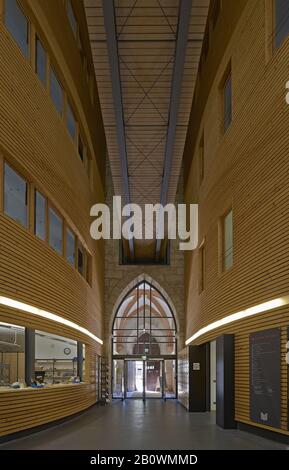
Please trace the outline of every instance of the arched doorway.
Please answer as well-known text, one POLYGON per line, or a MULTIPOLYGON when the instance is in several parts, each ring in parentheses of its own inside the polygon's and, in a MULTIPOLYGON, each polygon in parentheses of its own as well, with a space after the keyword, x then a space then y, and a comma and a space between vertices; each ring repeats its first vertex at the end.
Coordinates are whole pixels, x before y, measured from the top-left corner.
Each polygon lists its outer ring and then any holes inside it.
POLYGON ((112 398, 176 398, 177 388, 176 380, 177 372, 177 340, 176 336, 177 330, 175 318, 172 309, 163 294, 147 280, 143 280, 135 285, 122 299, 117 309, 112 328, 112 398))

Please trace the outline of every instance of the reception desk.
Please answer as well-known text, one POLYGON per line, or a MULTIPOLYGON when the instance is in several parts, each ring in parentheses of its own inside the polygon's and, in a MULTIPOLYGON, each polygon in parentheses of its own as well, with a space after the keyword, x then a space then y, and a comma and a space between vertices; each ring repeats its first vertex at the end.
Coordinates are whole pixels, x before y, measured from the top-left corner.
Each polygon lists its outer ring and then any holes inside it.
POLYGON ((83 384, 63 384, 48 386, 38 389, 27 388, 23 389, 11 389, 4 387, 0 389, 0 438, 7 435, 15 434, 21 431, 55 421, 77 413, 93 405, 97 401, 95 385, 82 383, 83 384))

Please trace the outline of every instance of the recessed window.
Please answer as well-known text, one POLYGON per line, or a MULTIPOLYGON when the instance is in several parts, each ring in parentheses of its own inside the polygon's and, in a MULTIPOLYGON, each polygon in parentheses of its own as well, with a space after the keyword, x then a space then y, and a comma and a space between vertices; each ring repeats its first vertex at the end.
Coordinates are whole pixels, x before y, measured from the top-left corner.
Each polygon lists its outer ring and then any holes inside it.
POLYGON ((91 101, 93 104, 94 100, 94 79, 93 75, 90 74, 89 77, 89 83, 90 95, 91 101))
POLYGON ((63 110, 63 89, 60 82, 57 77, 53 69, 51 69, 50 78, 50 95, 52 99, 59 114, 62 114, 63 110))
POLYGON ((54 209, 50 208, 49 209, 49 243, 52 248, 58 253, 61 255, 63 251, 63 240, 62 236, 63 232, 63 222, 61 217, 56 213, 54 209))
POLYGON ((35 193, 35 235, 42 240, 46 240, 46 212, 47 204, 46 199, 41 193, 36 190, 35 193))
POLYGON ((26 227, 28 226, 28 185, 26 181, 5 162, 4 169, 4 211, 7 215, 21 224, 26 227))
POLYGON ((199 178, 200 184, 201 184, 204 178, 204 135, 203 135, 200 142, 199 149, 199 178))
POLYGON ((74 233, 68 228, 67 227, 66 238, 66 258, 68 262, 71 266, 75 266, 75 248, 76 242, 74 233))
POLYGON ((275 19, 274 24, 275 46, 277 49, 282 43, 289 35, 289 9, 288 0, 275 0, 275 9, 274 13, 275 19))
POLYGON ((81 58, 81 59, 83 66, 85 66, 86 60, 85 50, 82 37, 79 33, 79 50, 81 58))
POLYGON ((205 247, 204 245, 200 247, 199 252, 199 293, 203 292, 203 291, 205 288, 205 247))
POLYGON ((217 22, 220 14, 221 8, 221 0, 214 0, 212 10, 212 23, 214 29, 215 27, 217 22))
POLYGON ((82 162, 85 162, 85 155, 86 151, 84 143, 81 135, 79 134, 78 146, 78 150, 79 156, 82 162))
POLYGON ((73 140, 75 141, 76 137, 76 122, 74 114, 71 107, 70 103, 68 103, 67 108, 67 128, 70 135, 73 140))
POLYGON ((91 256, 86 253, 85 258, 86 256, 86 267, 85 278, 88 283, 91 283, 91 256))
POLYGON ((231 209, 225 217, 224 216, 223 225, 223 267, 225 271, 229 269, 233 266, 233 213, 231 209))
POLYGON ((83 247, 79 244, 78 249, 78 271, 83 277, 85 273, 85 252, 83 247))
POLYGON ((78 25, 77 22, 75 14, 73 8, 71 0, 68 0, 67 7, 67 11, 70 24, 75 38, 77 38, 78 25))
POLYGON ((45 50, 41 42, 37 36, 36 35, 35 52, 35 69, 38 76, 41 81, 44 85, 45 87, 47 79, 46 73, 47 71, 47 55, 45 50))
POLYGON ((223 91, 223 114, 224 112, 223 121, 224 131, 225 131, 230 127, 232 120, 232 78, 231 69, 226 76, 226 78, 224 82, 223 91))
POLYGON ((27 59, 29 55, 29 24, 27 19, 19 5, 19 3, 15 0, 6 0, 5 2, 4 21, 7 28, 21 49, 27 59))
POLYGON ((209 52, 210 40, 209 33, 209 29, 207 29, 205 33, 203 44, 203 57, 205 61, 207 57, 209 52))

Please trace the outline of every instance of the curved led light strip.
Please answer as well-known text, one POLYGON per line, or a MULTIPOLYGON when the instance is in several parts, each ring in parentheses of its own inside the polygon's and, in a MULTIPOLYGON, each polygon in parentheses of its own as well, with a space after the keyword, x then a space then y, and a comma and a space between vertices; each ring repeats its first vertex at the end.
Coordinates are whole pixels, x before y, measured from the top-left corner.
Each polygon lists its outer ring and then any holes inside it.
POLYGON ((0 296, 0 305, 3 305, 9 307, 29 313, 43 318, 48 319, 63 325, 67 326, 84 334, 88 336, 103 346, 103 341, 96 336, 88 330, 80 326, 75 323, 64 318, 58 315, 52 313, 15 300, 6 297, 0 296))
POLYGON ((209 332, 226 325, 245 318, 261 313, 278 308, 289 304, 289 296, 279 298, 257 305, 236 313, 225 317, 206 326, 197 331, 193 336, 188 339, 185 343, 187 346, 201 336, 209 332))

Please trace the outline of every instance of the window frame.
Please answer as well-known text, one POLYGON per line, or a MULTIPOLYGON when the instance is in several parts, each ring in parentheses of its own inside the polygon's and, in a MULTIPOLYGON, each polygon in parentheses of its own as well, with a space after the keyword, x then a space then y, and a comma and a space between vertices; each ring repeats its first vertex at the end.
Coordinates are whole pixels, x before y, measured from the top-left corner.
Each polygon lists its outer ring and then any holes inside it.
POLYGON ((83 134, 79 128, 78 131, 77 148, 78 157, 83 165, 86 166, 87 154, 87 147, 84 139, 83 138, 83 134), (82 159, 79 151, 80 147, 80 143, 82 144, 83 148, 83 159, 82 159))
POLYGON ((67 96, 66 103, 66 107, 65 118, 66 128, 69 135, 69 136, 76 146, 77 144, 78 146, 78 141, 79 137, 78 136, 79 132, 79 128, 78 123, 74 109, 71 103, 71 101, 67 96), (69 122, 68 124, 69 117, 69 113, 70 113, 74 121, 75 131, 75 133, 74 138, 72 135, 69 128, 69 122))
POLYGON ((2 198, 3 204, 2 211, 4 215, 18 224, 25 229, 29 231, 30 226, 31 206, 30 201, 31 189, 30 182, 27 177, 22 176, 22 172, 18 171, 18 169, 4 158, 3 161, 3 166, 2 171, 3 169, 2 182, 2 198), (23 224, 18 220, 13 217, 5 211, 5 165, 6 165, 20 178, 26 183, 26 204, 27 208, 26 221, 26 225, 23 224))
POLYGON ((24 51, 22 47, 8 27, 6 21, 6 3, 10 0, 2 0, 3 2, 3 7, 2 11, 3 17, 3 23, 6 29, 17 45, 21 51, 26 60, 30 61, 31 53, 31 24, 28 17, 25 12, 21 3, 17 0, 15 0, 21 13, 26 20, 27 26, 27 51, 24 51))
POLYGON ((47 89, 48 83, 48 71, 49 55, 47 49, 46 49, 42 40, 36 31, 35 30, 34 37, 34 70, 40 82, 41 82, 45 89, 47 89), (37 51, 37 43, 39 42, 45 54, 45 77, 44 81, 42 80, 37 71, 37 60, 38 56, 37 51))
POLYGON ((213 31, 216 28, 220 15, 222 8, 222 0, 214 0, 212 5, 211 16, 211 21, 213 31))
POLYGON ((48 200, 48 245, 53 251, 55 253, 63 258, 64 258, 64 230, 65 220, 64 218, 58 209, 51 203, 49 199, 48 200), (60 254, 57 250, 56 251, 50 243, 50 211, 51 209, 62 222, 62 231, 61 229, 62 237, 62 242, 61 244, 62 250, 60 254))
POLYGON ((65 93, 64 88, 61 81, 60 80, 55 68, 53 64, 50 64, 49 77, 49 93, 50 97, 55 109, 62 120, 64 119, 65 111, 65 93), (61 112, 59 111, 57 106, 52 96, 51 90, 52 82, 51 77, 52 79, 52 74, 53 74, 61 90, 61 112))
MULTIPOLYGON (((277 36, 276 31, 278 30, 277 26, 276 7, 276 1, 278 0, 271 0, 272 2, 271 6, 272 6, 271 12, 272 18, 272 51, 273 53, 279 50, 289 38, 289 29, 287 35, 281 39, 277 46, 277 36)), ((288 24, 289 22, 289 17, 288 19, 288 24)))
POLYGON ((65 223, 65 251, 64 256, 65 260, 72 268, 76 269, 77 251, 77 237, 75 233, 72 229, 68 223, 65 223), (67 242, 68 232, 70 232, 74 237, 74 264, 72 264, 68 261, 67 256, 67 242))
POLYGON ((73 4, 71 0, 66 0, 66 7, 67 15, 70 27, 74 37, 76 41, 78 41, 79 33, 79 25, 77 19, 77 17, 74 10, 73 4), (73 24, 71 23, 75 22, 75 25, 73 24), (75 26, 75 30, 74 31, 74 26, 75 26))
POLYGON ((49 235, 48 230, 49 218, 48 214, 49 200, 45 194, 36 187, 34 187, 33 210, 34 210, 33 219, 33 233, 34 235, 37 239, 49 244, 49 235), (43 239, 39 237, 36 233, 36 193, 38 193, 44 198, 45 202, 45 238, 43 239))
POLYGON ((199 295, 203 293, 205 289, 205 285, 206 267, 206 249, 205 238, 204 238, 198 249, 198 257, 199 277, 198 287, 199 289, 199 295))
POLYGON ((204 148, 205 150, 204 143, 204 131, 203 131, 199 142, 198 153, 198 157, 199 179, 199 186, 201 186, 204 180, 205 174, 205 153, 204 148))
POLYGON ((221 81, 219 89, 220 89, 221 107, 221 131, 222 135, 225 135, 227 131, 231 128, 233 121, 233 82, 232 67, 231 60, 228 65, 221 81), (226 125, 226 86, 229 80, 230 80, 231 86, 231 91, 230 98, 231 96, 230 109, 230 121, 228 125, 226 125))
POLYGON ((233 208, 231 205, 230 207, 223 215, 220 220, 221 226, 220 234, 221 236, 220 244, 221 252, 220 266, 222 274, 223 273, 227 273, 233 269, 234 265, 234 225, 233 208), (232 254, 232 263, 230 266, 226 267, 226 263, 225 242, 225 221, 228 216, 231 212, 232 214, 232 248, 231 246, 232 254))
POLYGON ((77 272, 81 275, 82 278, 86 280, 86 251, 83 245, 79 239, 77 239, 77 261, 76 268, 77 272), (79 269, 79 251, 81 251, 83 256, 83 272, 80 272, 79 269))

